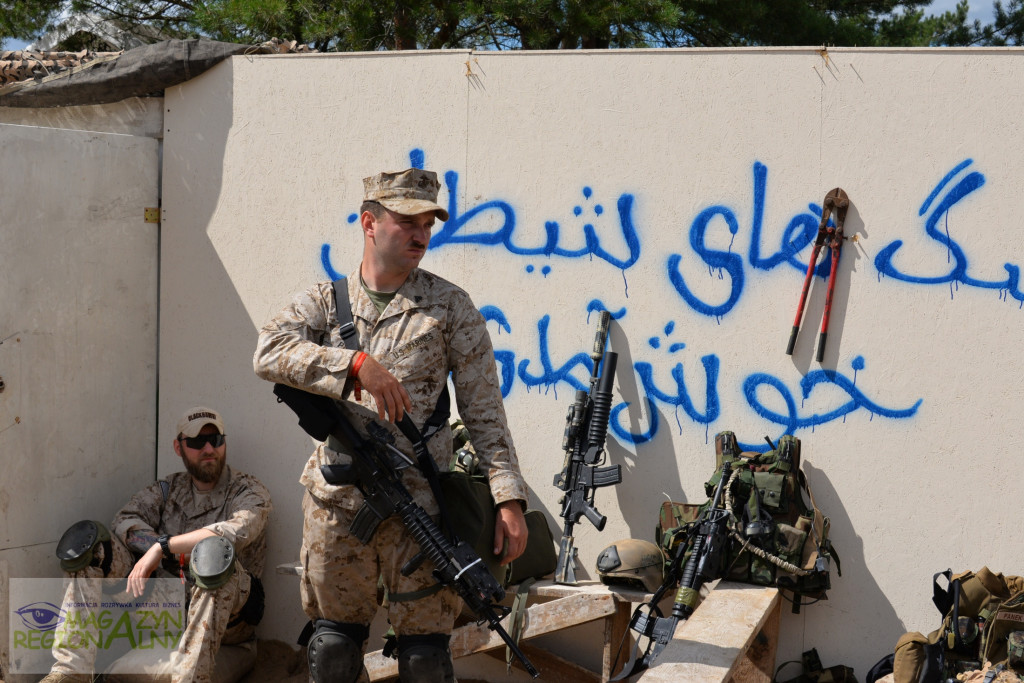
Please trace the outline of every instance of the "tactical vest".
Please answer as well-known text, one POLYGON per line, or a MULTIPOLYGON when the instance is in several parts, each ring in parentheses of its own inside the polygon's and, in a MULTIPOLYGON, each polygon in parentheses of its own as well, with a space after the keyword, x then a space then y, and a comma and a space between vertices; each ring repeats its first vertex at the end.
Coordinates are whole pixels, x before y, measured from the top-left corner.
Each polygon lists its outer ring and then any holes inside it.
MULTIPOLYGON (((794 593, 793 611, 798 613, 803 596, 815 599, 826 599, 826 592, 830 587, 830 564, 833 559, 841 577, 839 559, 829 538, 829 521, 816 506, 805 476, 800 469, 800 439, 789 435, 783 436, 775 448, 764 453, 740 452, 734 432, 724 431, 716 435, 716 465, 714 474, 705 484, 705 493, 710 498, 717 487, 722 463, 727 460, 732 463, 732 473, 727 488, 726 505, 733 515, 730 521, 730 546, 725 577, 730 580, 777 587, 794 593)), ((667 502, 662 504, 655 539, 673 557, 677 540, 685 537, 680 531, 698 518, 710 501, 700 505, 667 502)))

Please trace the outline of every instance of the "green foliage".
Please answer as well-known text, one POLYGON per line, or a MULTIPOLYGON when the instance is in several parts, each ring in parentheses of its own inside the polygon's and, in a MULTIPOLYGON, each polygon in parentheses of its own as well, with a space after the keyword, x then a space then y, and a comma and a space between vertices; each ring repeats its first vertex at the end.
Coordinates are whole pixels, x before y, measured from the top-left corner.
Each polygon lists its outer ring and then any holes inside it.
POLYGON ((968 0, 962 0, 954 11, 925 16, 928 0, 9 0, 0 0, 0 38, 32 39, 53 28, 70 12, 95 14, 112 21, 120 28, 157 38, 201 36, 231 42, 258 43, 273 37, 305 43, 321 51, 356 51, 459 48, 498 49, 575 49, 794 45, 865 46, 1019 45, 1024 37, 1024 0, 994 0, 995 20, 990 26, 968 21, 968 0))

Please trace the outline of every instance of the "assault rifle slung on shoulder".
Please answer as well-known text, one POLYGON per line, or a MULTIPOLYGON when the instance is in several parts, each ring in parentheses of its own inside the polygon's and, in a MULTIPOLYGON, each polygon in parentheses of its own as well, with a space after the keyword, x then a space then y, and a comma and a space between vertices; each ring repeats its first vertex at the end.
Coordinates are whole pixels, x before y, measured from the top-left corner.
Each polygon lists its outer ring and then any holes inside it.
POLYGON ((622 479, 620 465, 599 466, 604 460, 606 438, 612 399, 612 390, 617 360, 616 352, 605 351, 610 317, 609 311, 602 311, 599 316, 597 332, 591 357, 593 364, 589 393, 579 389, 567 415, 563 443, 565 458, 562 470, 554 477, 554 485, 566 493, 561 500, 564 525, 554 577, 556 583, 573 585, 577 583, 575 573, 577 550, 574 546, 573 527, 584 515, 600 532, 604 527, 607 518, 598 512, 594 505, 594 497, 596 488, 618 484, 622 479))
MULTIPOLYGON (((300 426, 315 439, 325 442, 330 435, 345 445, 352 456, 352 464, 323 466, 320 470, 329 484, 355 484, 364 495, 364 504, 357 513, 350 530, 364 544, 370 539, 381 521, 393 514, 397 514, 420 549, 420 553, 400 569, 401 573, 407 577, 425 560, 431 561, 435 578, 443 585, 451 587, 480 620, 497 633, 528 672, 536 679, 540 674, 499 622, 510 609, 495 604, 504 598, 505 590, 494 578, 482 560, 468 543, 442 531, 427 512, 415 502, 401 480, 401 471, 414 463, 408 456, 382 438, 369 441, 350 422, 333 399, 275 383, 274 394, 298 415, 300 426)), ((412 443, 419 460, 435 467, 418 430, 406 414, 398 426, 412 443)), ((381 436, 390 433, 380 427, 381 436)), ((443 511, 444 500, 437 500, 443 511)))

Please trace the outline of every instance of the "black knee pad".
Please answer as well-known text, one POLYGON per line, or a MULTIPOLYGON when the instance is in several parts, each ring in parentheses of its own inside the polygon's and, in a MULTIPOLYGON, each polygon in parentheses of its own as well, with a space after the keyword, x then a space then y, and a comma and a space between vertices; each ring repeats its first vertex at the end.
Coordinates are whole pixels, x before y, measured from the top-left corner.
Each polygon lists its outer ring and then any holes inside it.
POLYGON ((398 635, 398 660, 399 678, 402 683, 451 683, 455 680, 452 660, 449 649, 450 636, 443 634, 429 634, 425 635, 398 635))
POLYGON ((363 646, 370 632, 367 625, 320 620, 316 620, 313 624, 314 629, 307 646, 307 658, 310 675, 315 683, 354 683, 358 678, 363 668, 362 653, 363 646))
POLYGON ((235 551, 232 543, 221 536, 212 536, 200 540, 192 549, 189 568, 196 585, 207 590, 215 590, 226 584, 234 573, 235 569, 235 551))
POLYGON ((83 520, 76 523, 66 530, 58 542, 56 552, 62 570, 71 573, 79 571, 91 565, 101 567, 105 577, 109 574, 113 557, 110 532, 103 524, 90 520, 83 520))

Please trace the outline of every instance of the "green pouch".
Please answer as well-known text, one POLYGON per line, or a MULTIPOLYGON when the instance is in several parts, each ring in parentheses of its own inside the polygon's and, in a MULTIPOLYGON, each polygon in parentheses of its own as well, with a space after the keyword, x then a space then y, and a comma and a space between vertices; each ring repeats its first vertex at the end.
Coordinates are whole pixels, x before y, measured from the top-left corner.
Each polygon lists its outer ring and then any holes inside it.
POLYGON ((544 513, 539 510, 526 510, 525 515, 528 532, 527 546, 522 555, 509 565, 501 565, 501 558, 493 553, 494 530, 496 521, 495 504, 485 475, 469 475, 460 470, 439 473, 440 486, 454 531, 459 538, 470 544, 495 578, 504 588, 530 577, 540 577, 554 572, 557 562, 557 555, 553 534, 544 513))
POLYGON ((557 552, 553 534, 545 514, 539 510, 527 510, 525 515, 528 531, 527 546, 522 555, 509 565, 509 584, 518 584, 529 578, 538 578, 554 573, 557 563, 557 552))
POLYGON ((468 543, 481 558, 497 581, 503 586, 509 585, 509 565, 500 565, 500 557, 493 553, 493 545, 495 521, 495 504, 485 476, 472 476, 460 471, 439 472, 440 487, 445 500, 445 505, 455 534, 462 540, 468 543))
POLYGON ((676 546, 684 537, 679 533, 688 525, 698 519, 705 505, 689 504, 666 501, 661 504, 655 535, 655 543, 661 547, 668 557, 674 556, 676 546))
POLYGON ((780 473, 754 472, 753 476, 755 485, 761 495, 761 505, 775 513, 786 513, 786 500, 784 495, 786 488, 786 475, 780 473))

